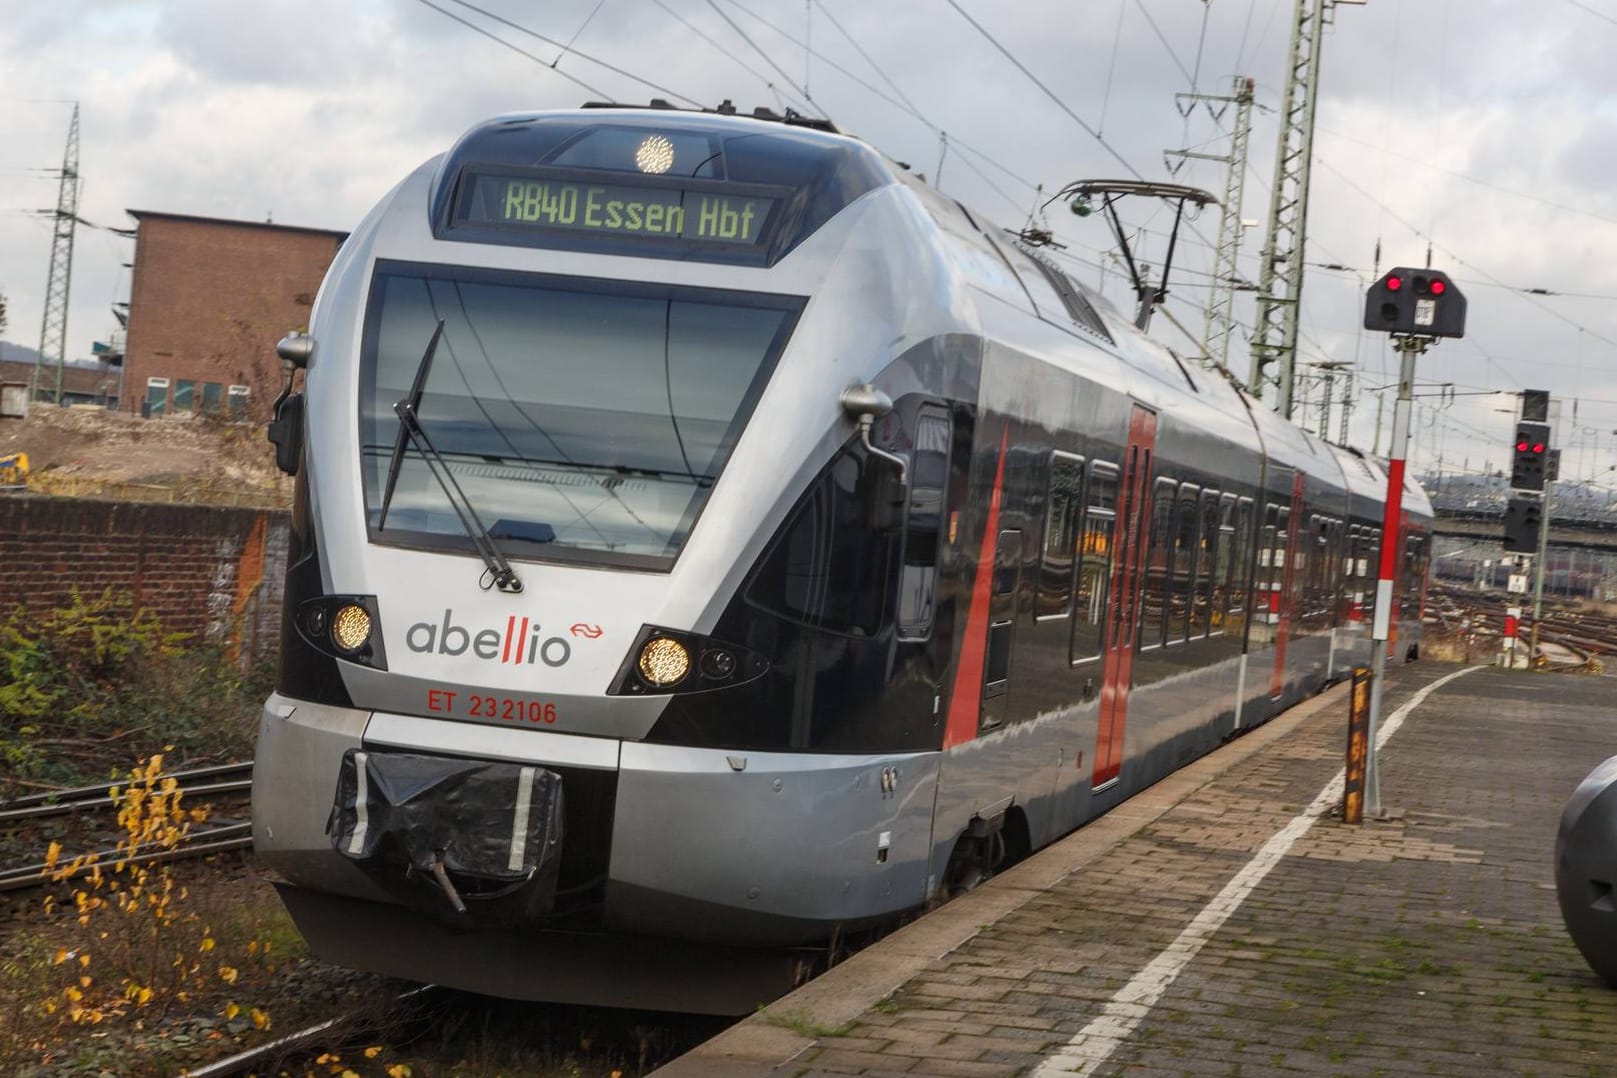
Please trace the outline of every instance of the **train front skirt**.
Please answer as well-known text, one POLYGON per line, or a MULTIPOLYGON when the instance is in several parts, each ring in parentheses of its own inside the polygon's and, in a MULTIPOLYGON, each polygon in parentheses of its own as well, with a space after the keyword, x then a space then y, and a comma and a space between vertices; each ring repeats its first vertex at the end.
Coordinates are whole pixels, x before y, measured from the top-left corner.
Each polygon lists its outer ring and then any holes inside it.
POLYGON ((333 847, 402 904, 463 928, 514 927, 541 922, 554 905, 563 837, 562 777, 542 767, 405 753, 350 750, 343 755, 334 805, 327 828, 333 847))

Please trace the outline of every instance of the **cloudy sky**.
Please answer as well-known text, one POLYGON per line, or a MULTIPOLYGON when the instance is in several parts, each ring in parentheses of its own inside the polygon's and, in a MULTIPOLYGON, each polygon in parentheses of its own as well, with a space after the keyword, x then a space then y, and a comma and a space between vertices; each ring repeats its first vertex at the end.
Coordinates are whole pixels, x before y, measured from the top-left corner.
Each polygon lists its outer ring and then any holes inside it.
MULTIPOLYGON (((1021 228, 1038 198, 1075 179, 1139 176, 1224 190, 1224 166, 1194 160, 1171 175, 1164 150, 1226 154, 1234 111, 1182 110, 1181 93, 1228 94, 1236 74, 1255 78, 1257 102, 1242 216, 1255 222, 1241 247, 1240 274, 1255 283, 1272 185, 1277 115, 1296 0, 476 0, 0 0, 0 289, 10 300, 8 340, 37 348, 50 241, 49 221, 73 100, 81 107, 81 216, 94 225, 127 228, 129 207, 347 230, 398 179, 478 120, 506 111, 566 107, 599 98, 799 107, 824 114, 1003 225, 1021 228)), ((1359 332, 1365 283, 1389 266, 1431 264, 1449 272, 1471 300, 1467 338, 1444 342, 1421 360, 1413 462, 1450 471, 1504 466, 1516 391, 1547 388, 1559 402, 1564 477, 1617 480, 1617 184, 1617 0, 1372 0, 1336 6, 1324 44, 1299 363, 1348 362, 1356 371, 1351 440, 1369 448, 1376 431, 1377 393, 1397 372, 1384 335, 1359 332)), ((80 228, 74 266, 68 352, 82 356, 113 327, 110 304, 127 298, 133 243, 101 228, 80 228)), ((1132 307, 1102 218, 1076 219, 1057 202, 1047 213, 1076 274, 1132 307)), ((1219 218, 1210 210, 1182 238, 1169 312, 1199 337, 1219 218)), ((1142 202, 1125 211, 1150 263, 1161 260, 1167 214, 1142 202)), ((1184 354, 1198 347, 1161 317, 1152 331, 1184 354)), ((1249 372, 1248 330, 1238 336, 1229 364, 1243 380, 1249 372)), ((1250 326, 1251 295, 1243 294, 1236 312, 1250 326)))

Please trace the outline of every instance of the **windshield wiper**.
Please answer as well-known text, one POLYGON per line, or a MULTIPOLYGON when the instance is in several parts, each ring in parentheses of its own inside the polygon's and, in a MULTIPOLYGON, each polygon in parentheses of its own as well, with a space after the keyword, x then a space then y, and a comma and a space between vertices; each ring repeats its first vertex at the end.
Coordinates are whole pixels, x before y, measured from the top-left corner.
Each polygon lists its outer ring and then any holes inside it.
POLYGON ((401 467, 407 441, 415 446, 450 503, 461 524, 486 566, 485 575, 491 582, 480 585, 486 588, 492 585, 503 592, 520 593, 524 586, 499 550, 450 470, 447 462, 428 437, 419 420, 418 413, 433 358, 446 322, 439 319, 420 362, 409 395, 395 404, 394 410, 400 422, 386 479, 377 530, 383 530, 401 467))

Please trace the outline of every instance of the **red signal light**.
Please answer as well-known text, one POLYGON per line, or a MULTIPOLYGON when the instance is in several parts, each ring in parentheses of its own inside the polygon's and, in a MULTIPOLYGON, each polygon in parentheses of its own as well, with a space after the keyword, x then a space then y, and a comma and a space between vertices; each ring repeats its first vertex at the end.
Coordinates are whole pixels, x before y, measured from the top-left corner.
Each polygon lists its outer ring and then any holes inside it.
POLYGON ((1524 440, 1525 441, 1520 441, 1516 444, 1515 448, 1517 452, 1526 452, 1528 449, 1528 442, 1524 440))
POLYGON ((1432 295, 1442 295, 1446 290, 1446 284, 1441 280, 1435 279, 1431 282, 1430 289, 1432 295))
POLYGON ((1387 289, 1395 292, 1401 290, 1403 283, 1403 279, 1396 275, 1389 275, 1385 281, 1387 289))
POLYGON ((1541 454, 1545 452, 1546 448, 1544 443, 1538 442, 1540 443, 1534 443, 1532 447, 1532 452, 1535 454, 1541 454))

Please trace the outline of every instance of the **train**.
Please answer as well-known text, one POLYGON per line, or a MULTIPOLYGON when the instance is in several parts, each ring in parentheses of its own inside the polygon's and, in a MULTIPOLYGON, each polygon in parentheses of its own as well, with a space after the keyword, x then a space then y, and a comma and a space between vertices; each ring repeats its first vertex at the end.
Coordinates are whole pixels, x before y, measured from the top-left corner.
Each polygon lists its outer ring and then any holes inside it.
MULTIPOLYGON (((1002 229, 830 123, 773 113, 613 106, 504 115, 480 124, 397 183, 342 243, 303 329, 277 346, 291 374, 268 430, 280 467, 296 475, 276 688, 262 709, 253 788, 253 844, 315 956, 356 968, 509 998, 740 1014, 784 993, 831 941, 884 926, 973 886, 1369 660, 1387 475, 1383 462, 1291 426, 1221 373, 1183 360, 1019 234, 1002 229)), ((1431 547, 1432 506, 1412 481, 1403 490, 1390 654, 1417 654, 1431 547)))

